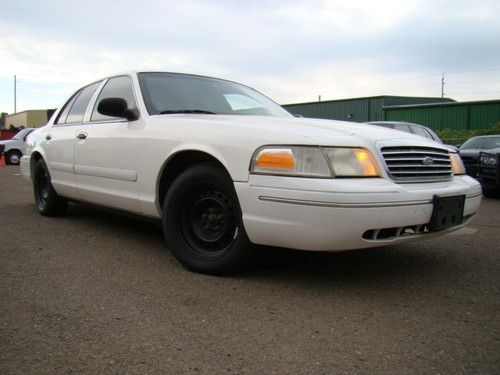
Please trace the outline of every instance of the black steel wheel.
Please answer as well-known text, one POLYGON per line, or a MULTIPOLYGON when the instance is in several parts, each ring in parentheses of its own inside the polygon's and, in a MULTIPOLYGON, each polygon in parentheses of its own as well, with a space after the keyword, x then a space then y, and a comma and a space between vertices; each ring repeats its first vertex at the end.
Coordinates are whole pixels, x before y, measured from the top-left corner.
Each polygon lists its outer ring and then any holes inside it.
POLYGON ((233 273, 246 265, 252 253, 251 246, 242 224, 241 212, 232 181, 224 170, 214 165, 197 165, 186 170, 174 181, 167 194, 164 202, 162 224, 167 244, 176 258, 188 268, 198 272, 212 274, 222 274, 233 273))
POLYGON ((49 171, 44 161, 41 159, 36 162, 34 170, 34 180, 33 178, 35 203, 39 213, 45 216, 56 216, 64 214, 68 204, 67 200, 59 196, 52 186, 49 171))

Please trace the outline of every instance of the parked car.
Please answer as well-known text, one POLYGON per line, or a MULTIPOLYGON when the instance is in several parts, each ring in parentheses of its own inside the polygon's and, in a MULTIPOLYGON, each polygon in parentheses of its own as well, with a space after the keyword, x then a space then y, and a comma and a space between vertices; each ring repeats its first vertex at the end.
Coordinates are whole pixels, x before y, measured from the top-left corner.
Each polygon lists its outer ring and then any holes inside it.
POLYGON ((473 177, 477 177, 479 158, 480 152, 500 147, 500 135, 487 135, 483 136, 479 136, 473 137, 468 140, 459 148, 459 152, 465 166, 467 174, 473 177))
POLYGON ((429 128, 422 125, 413 123, 397 121, 375 121, 366 123, 369 124, 401 131, 418 135, 440 143, 444 143, 442 141, 433 130, 429 128))
POLYGON ((483 187, 483 191, 487 194, 493 192, 500 193, 500 147, 488 151, 484 151, 480 152, 479 157, 478 173, 477 175, 478 179, 483 187))
POLYGON ((11 165, 19 165, 21 158, 25 151, 26 144, 26 140, 29 134, 36 129, 32 128, 26 128, 19 131, 12 139, 0 141, 0 155, 4 153, 6 164, 11 165))
POLYGON ((241 269, 252 255, 252 244, 318 251, 336 251, 381 246, 441 235, 464 226, 479 209, 481 198, 480 183, 466 175, 459 155, 441 144, 413 135, 364 124, 294 117, 278 105, 252 88, 225 80, 193 75, 159 72, 133 72, 103 79, 77 90, 45 126, 29 136, 27 153, 21 160, 22 174, 33 182, 36 207, 40 214, 50 216, 63 214, 69 200, 81 201, 131 212, 161 220, 166 243, 176 258, 189 269, 204 273, 223 274, 241 269))

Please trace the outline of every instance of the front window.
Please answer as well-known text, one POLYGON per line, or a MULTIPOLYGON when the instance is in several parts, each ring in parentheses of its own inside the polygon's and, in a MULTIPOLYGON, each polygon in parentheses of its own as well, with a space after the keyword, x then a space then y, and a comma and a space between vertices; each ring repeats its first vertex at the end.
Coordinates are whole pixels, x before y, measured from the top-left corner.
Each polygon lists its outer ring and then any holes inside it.
POLYGON ((153 115, 173 113, 202 113, 236 115, 252 115, 282 117, 291 117, 289 113, 268 98, 249 87, 232 82, 213 78, 171 73, 139 73, 139 80, 142 93, 149 114, 153 115))
POLYGON ((103 88, 98 97, 95 104, 91 117, 91 121, 97 121, 116 120, 116 118, 111 117, 103 115, 97 111, 99 102, 104 99, 116 97, 125 99, 127 103, 128 108, 132 109, 136 108, 135 98, 133 93, 132 82, 128 76, 120 76, 118 77, 110 78, 103 88))

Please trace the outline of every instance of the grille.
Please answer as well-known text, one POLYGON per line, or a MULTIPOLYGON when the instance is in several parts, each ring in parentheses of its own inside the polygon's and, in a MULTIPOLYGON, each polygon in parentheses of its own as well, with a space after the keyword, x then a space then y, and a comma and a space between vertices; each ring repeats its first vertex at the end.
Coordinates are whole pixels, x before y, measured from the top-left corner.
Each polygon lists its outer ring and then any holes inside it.
POLYGON ((411 182, 445 180, 451 178, 452 172, 450 157, 448 151, 439 148, 412 146, 391 146, 389 147, 382 147, 381 152, 390 175, 394 180, 411 182))

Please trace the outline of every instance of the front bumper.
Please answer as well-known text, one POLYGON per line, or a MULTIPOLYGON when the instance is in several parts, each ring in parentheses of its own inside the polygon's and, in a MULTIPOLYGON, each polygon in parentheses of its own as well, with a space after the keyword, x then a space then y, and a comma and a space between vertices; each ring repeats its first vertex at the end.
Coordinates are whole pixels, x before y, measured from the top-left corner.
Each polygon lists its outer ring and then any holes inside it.
POLYGON ((455 176, 452 180, 444 182, 397 184, 389 180, 381 178, 312 179, 304 178, 251 175, 248 182, 235 182, 235 186, 243 214, 243 220, 246 231, 252 243, 305 250, 336 251, 372 247, 439 235, 455 230, 466 224, 470 217, 478 211, 481 199, 481 188, 478 182, 468 176, 455 176), (466 195, 464 212, 465 222, 461 225, 443 231, 431 233, 416 232, 410 235, 400 230, 393 231, 394 235, 377 238, 366 238, 366 234, 389 228, 405 228, 409 227, 422 228, 430 221, 433 208, 433 195, 447 196, 466 195))

